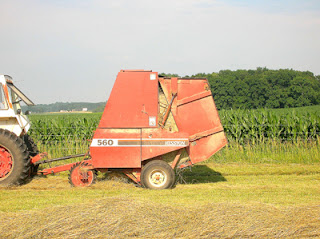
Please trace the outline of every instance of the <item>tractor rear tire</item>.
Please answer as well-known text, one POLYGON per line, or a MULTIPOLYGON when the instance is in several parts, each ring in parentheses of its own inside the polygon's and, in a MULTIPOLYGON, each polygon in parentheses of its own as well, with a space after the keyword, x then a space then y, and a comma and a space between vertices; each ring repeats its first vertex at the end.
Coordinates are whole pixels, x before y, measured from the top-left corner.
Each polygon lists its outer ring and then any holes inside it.
POLYGON ((142 185, 146 188, 159 190, 172 188, 175 182, 175 175, 174 171, 169 164, 164 161, 160 160, 153 160, 148 163, 142 168, 141 177, 141 181, 142 185))
MULTIPOLYGON (((28 152, 30 157, 33 157, 39 154, 40 151, 39 151, 37 146, 33 140, 30 135, 26 134, 23 137, 23 139, 27 147, 28 152)), ((29 175, 31 180, 36 174, 37 176, 37 170, 38 172, 39 165, 37 165, 31 164, 30 169, 29 175)))
POLYGON ((38 153, 39 155, 39 151, 37 146, 33 140, 30 135, 26 134, 23 137, 23 139, 27 147, 27 151, 28 150, 30 156, 33 157, 37 155, 38 153))
POLYGON ((7 186, 18 185, 23 184, 29 175, 30 167, 30 160, 26 144, 21 138, 17 136, 13 133, 9 131, 4 129, 0 129, 0 186, 7 186))

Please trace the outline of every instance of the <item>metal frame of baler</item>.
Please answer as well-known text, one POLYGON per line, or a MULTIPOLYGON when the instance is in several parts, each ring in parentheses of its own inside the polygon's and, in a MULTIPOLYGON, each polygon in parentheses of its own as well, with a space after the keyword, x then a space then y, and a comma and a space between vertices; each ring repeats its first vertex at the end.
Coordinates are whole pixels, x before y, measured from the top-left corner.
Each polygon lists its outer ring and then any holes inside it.
MULTIPOLYGON (((43 175, 43 176, 52 174, 53 175, 61 172, 68 171, 74 166, 79 163, 84 162, 86 163, 85 169, 90 170, 96 170, 101 172, 114 171, 121 172, 137 184, 141 184, 140 176, 142 168, 118 168, 114 169, 98 168, 94 168, 91 163, 91 159, 89 153, 85 154, 80 154, 72 155, 56 158, 42 160, 48 156, 47 153, 41 153, 33 157, 30 162, 35 166, 38 166, 42 164, 49 164, 49 168, 42 169, 42 170, 37 172, 37 175, 43 175), (84 158, 80 161, 74 162, 73 163, 65 164, 53 167, 50 166, 50 163, 55 162, 62 161, 74 158, 79 158, 82 157, 84 158)), ((178 149, 174 159, 171 165, 172 169, 175 169, 179 162, 180 157, 184 149, 178 149)), ((179 169, 187 167, 192 166, 191 160, 186 162, 186 163, 179 165, 179 169)), ((162 160, 162 155, 158 157, 162 160)), ((148 161, 144 162, 147 163, 148 161)))
POLYGON ((70 170, 70 179, 73 174, 73 170, 79 166, 80 172, 99 171, 103 172, 112 171, 122 172, 136 183, 144 185, 145 173, 154 160, 163 159, 163 155, 172 152, 176 152, 171 165, 165 167, 174 169, 187 167, 206 159, 225 146, 227 142, 207 79, 193 78, 161 77, 151 71, 143 71, 121 70, 118 75, 104 112, 92 140, 89 151, 85 154, 71 155, 59 158, 42 160, 48 155, 44 154, 38 155, 31 159, 31 163, 36 166, 42 164, 48 163, 49 167, 38 172, 38 174, 47 175, 70 170), (160 140, 184 139, 184 145, 172 145, 168 148, 157 148, 153 151, 148 149, 142 157, 142 146, 151 147, 152 144, 143 144, 145 141, 160 140), (132 155, 123 161, 115 159, 120 155, 118 151, 111 147, 101 146, 101 141, 106 140, 107 134, 109 138, 117 140, 127 141, 121 154, 132 155), (167 100, 166 108, 161 117, 157 116, 155 125, 149 121, 159 114, 159 86, 167 100), (171 132, 171 128, 164 130, 171 111, 177 126, 179 125, 179 130, 171 132), (83 157, 80 161, 59 166, 51 167, 50 163, 79 157, 83 157), (187 151, 189 160, 178 165, 183 149, 187 151), (136 90, 142 83, 150 94, 144 94, 140 91, 136 90), (140 138, 140 152, 126 145, 139 147, 135 142, 140 138), (118 99, 122 100, 126 103, 114 108, 118 99), (193 114, 198 114, 203 117, 199 121, 193 114), (124 85, 126 86, 127 92, 122 90, 124 85), (140 110, 141 103, 144 107, 140 110), (136 115, 140 117, 131 118, 136 115))
MULTIPOLYGON (((42 170, 37 173, 41 175, 46 175, 58 173, 69 170, 75 165, 82 162, 86 162, 88 164, 84 167, 89 170, 95 170, 105 172, 113 169, 99 168, 94 168, 91 161, 90 157, 89 152, 86 154, 79 154, 66 156, 52 159, 42 160, 43 158, 48 157, 46 153, 39 154, 31 159, 31 163, 36 166, 43 164, 48 163, 50 167, 42 170), (81 157, 85 157, 80 161, 76 162, 53 167, 50 166, 50 163, 53 162, 61 161, 81 157)), ((141 168, 118 168, 113 170, 119 171, 123 173, 137 184, 141 184, 140 183, 141 168)), ((169 116, 173 102, 177 94, 176 92, 172 93, 172 97, 170 102, 167 106, 164 116, 161 122, 159 122, 160 127, 163 128, 169 116)), ((177 152, 173 161, 171 165, 172 169, 175 169, 178 163, 183 150, 181 147, 177 152)), ((180 164, 179 168, 187 167, 192 165, 191 161, 187 161, 187 164, 180 164)), ((162 156, 157 157, 162 159, 162 156)), ((147 160, 145 163, 149 162, 147 160)))

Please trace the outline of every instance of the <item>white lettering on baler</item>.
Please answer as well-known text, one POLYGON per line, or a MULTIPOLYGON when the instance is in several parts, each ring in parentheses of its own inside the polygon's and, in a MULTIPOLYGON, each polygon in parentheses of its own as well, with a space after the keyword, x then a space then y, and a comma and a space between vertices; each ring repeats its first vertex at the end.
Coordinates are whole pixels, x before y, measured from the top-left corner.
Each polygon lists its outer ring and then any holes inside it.
POLYGON ((174 146, 185 146, 186 144, 186 142, 184 141, 167 141, 166 140, 165 145, 169 146, 167 145, 174 146))
POLYGON ((93 139, 91 145, 91 147, 183 147, 188 146, 188 139, 156 139, 144 138, 140 140, 138 139, 93 139))

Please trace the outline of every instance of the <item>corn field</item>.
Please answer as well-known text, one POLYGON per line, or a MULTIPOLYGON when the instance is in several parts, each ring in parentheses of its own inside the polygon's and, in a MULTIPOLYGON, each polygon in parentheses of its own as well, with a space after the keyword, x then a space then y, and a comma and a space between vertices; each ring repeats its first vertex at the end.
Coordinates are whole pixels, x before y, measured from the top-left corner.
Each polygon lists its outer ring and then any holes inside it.
POLYGON ((67 141, 71 141, 75 143, 84 141, 89 140, 92 138, 93 133, 97 126, 101 117, 101 113, 96 114, 60 114, 48 115, 50 114, 42 115, 34 115, 30 116, 31 121, 32 125, 31 127, 30 134, 34 140, 42 143, 51 144, 57 142, 67 141))
POLYGON ((288 141, 305 140, 313 140, 319 138, 320 128, 320 112, 311 112, 305 111, 296 112, 298 111, 284 112, 278 112, 274 110, 229 110, 227 111, 221 111, 220 114, 221 120, 225 130, 228 139, 239 143, 250 142, 255 143, 264 142, 271 139, 274 140, 288 141))
POLYGON ((91 114, 53 114, 35 115, 31 115, 30 118, 32 125, 29 133, 37 145, 41 152, 47 152, 50 158, 74 154, 85 153, 88 149, 93 133, 97 126, 101 117, 101 113, 95 113, 91 114))
MULTIPOLYGON (((238 143, 246 143, 250 142, 255 143, 264 142, 269 139, 284 141, 307 140, 315 140, 319 138, 320 128, 320 106, 318 110, 312 110, 288 110, 283 111, 275 110, 220 110, 220 117, 229 141, 234 141, 238 143)), ((54 144, 58 142, 72 142, 75 144, 84 142, 91 139, 92 135, 98 124, 101 117, 101 113, 95 113, 93 114, 72 114, 40 115, 34 115, 30 116, 32 125, 30 133, 34 140, 43 144, 54 144)))

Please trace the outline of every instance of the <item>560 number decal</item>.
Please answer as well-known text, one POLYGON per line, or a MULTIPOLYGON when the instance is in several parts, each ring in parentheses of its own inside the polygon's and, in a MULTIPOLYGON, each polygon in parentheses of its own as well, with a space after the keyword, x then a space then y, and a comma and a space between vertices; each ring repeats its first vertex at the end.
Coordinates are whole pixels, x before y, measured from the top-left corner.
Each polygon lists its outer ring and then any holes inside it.
POLYGON ((114 143, 114 141, 110 139, 108 140, 97 140, 97 145, 100 146, 112 146, 114 143))

